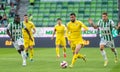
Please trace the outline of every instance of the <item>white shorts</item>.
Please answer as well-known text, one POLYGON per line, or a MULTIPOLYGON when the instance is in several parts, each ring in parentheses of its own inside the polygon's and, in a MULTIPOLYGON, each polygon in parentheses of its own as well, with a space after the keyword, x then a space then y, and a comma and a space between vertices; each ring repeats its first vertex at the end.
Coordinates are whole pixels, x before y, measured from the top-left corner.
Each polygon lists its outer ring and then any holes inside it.
POLYGON ((13 42, 13 44, 17 51, 18 50, 20 49, 20 45, 24 45, 24 41, 23 38, 18 39, 17 41, 13 42))
POLYGON ((115 48, 114 40, 110 41, 105 40, 102 38, 101 37, 100 45, 104 45, 111 48, 115 48))

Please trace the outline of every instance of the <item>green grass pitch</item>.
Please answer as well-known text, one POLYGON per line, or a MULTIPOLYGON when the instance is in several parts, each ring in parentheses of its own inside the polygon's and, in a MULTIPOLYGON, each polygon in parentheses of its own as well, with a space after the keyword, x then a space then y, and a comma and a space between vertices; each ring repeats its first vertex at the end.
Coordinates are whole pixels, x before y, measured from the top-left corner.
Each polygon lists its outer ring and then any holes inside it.
MULTIPOLYGON (((0 72, 120 72, 120 60, 116 65, 114 62, 114 56, 110 49, 108 48, 104 49, 106 50, 109 61, 108 66, 106 67, 103 66, 103 59, 100 53, 99 48, 85 48, 81 49, 80 53, 81 53, 85 54, 87 58, 87 62, 85 62, 81 59, 78 59, 75 64, 73 68, 68 68, 64 69, 60 68, 60 62, 64 60, 68 62, 68 64, 70 64, 72 57, 72 53, 70 48, 67 48, 67 58, 65 59, 63 58, 62 49, 60 49, 61 56, 58 60, 56 57, 55 48, 35 48, 34 55, 34 62, 30 62, 29 57, 27 60, 27 66, 23 67, 22 64, 21 56, 19 55, 15 49, 16 48, 0 48, 0 72)), ((117 48, 119 56, 120 59, 120 48, 117 48)))

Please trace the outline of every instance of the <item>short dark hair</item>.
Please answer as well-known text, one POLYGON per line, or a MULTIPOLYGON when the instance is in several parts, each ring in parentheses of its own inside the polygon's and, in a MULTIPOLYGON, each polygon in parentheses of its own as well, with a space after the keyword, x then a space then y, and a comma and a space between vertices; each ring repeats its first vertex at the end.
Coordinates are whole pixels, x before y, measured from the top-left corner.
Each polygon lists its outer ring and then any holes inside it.
POLYGON ((102 15, 106 15, 107 17, 107 12, 103 12, 102 15))
POLYGON ((14 22, 18 22, 15 20, 19 19, 20 21, 20 17, 17 13, 14 17, 14 22))
POLYGON ((59 20, 63 20, 61 18, 57 18, 57 22, 59 20))
POLYGON ((75 13, 71 13, 70 16, 72 15, 76 16, 76 14, 75 13))
POLYGON ((19 18, 21 17, 17 14, 16 13, 15 18, 19 18))
POLYGON ((19 15, 17 14, 14 16, 19 17, 19 15))
POLYGON ((24 16, 28 16, 26 13, 24 16))

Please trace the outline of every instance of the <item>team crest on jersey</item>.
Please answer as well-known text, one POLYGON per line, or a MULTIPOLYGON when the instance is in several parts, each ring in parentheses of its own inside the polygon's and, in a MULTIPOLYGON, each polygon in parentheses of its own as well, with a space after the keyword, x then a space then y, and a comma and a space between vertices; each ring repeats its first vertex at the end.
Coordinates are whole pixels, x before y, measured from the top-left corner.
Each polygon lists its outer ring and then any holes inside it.
POLYGON ((78 26, 78 24, 74 24, 77 26, 78 26))
POLYGON ((110 27, 109 23, 108 25, 107 23, 107 27, 110 27))

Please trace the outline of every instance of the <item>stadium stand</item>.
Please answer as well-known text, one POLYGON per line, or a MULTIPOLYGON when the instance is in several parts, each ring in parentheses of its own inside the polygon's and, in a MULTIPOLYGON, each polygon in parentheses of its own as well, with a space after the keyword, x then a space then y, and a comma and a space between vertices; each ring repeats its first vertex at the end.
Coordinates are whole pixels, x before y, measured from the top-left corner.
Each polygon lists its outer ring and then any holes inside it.
POLYGON ((92 18, 96 23, 100 17, 101 19, 101 13, 104 12, 108 12, 109 18, 114 20, 116 24, 118 20, 117 14, 118 16, 117 4, 117 0, 90 0, 86 1, 88 0, 83 1, 85 0, 75 2, 73 1, 69 2, 71 1, 66 1, 64 2, 60 1, 56 2, 52 1, 53 2, 49 1, 39 0, 35 0, 35 2, 34 6, 29 5, 28 7, 28 11, 26 12, 31 13, 32 13, 33 17, 34 17, 33 20, 37 27, 38 26, 43 27, 54 26, 56 18, 60 17, 61 18, 62 18, 64 24, 66 24, 69 20, 69 15, 71 12, 75 12, 77 15, 77 19, 81 20, 82 21, 87 25, 89 25, 87 21, 89 19, 87 18, 92 18))
MULTIPOLYGON (((108 12, 109 18, 114 20, 114 21, 117 25, 118 19, 118 11, 117 0, 90 0, 86 1, 88 0, 84 0, 78 1, 80 0, 73 2, 75 1, 53 1, 49 0, 51 1, 45 0, 35 0, 34 3, 34 5, 29 4, 29 5, 27 10, 28 14, 32 14, 33 18, 33 22, 35 23, 37 27, 50 27, 54 26, 55 22, 56 24, 56 20, 58 17, 62 18, 63 24, 66 24, 69 20, 69 15, 71 12, 75 12, 77 15, 77 19, 81 20, 84 23, 89 26, 88 22, 88 18, 92 18, 95 22, 96 24, 99 18, 100 20, 101 16, 101 13, 104 12, 108 12)), ((5 0, 3 0, 0 4, 5 4, 5 14, 6 12, 7 16, 9 16, 9 12, 11 7, 9 6, 11 5, 6 5, 6 4, 5 0)), ((3 15, 4 13, 4 11, 0 10, 0 15, 3 15)), ((14 19, 10 18, 9 21, 10 22, 14 19)))
MULTIPOLYGON (((10 0, 10 2, 7 2, 7 0, 1 0, 0 3, 1 6, 3 3, 4 7, 4 10, 0 10, 0 16, 2 16, 6 15, 7 18, 8 16, 8 22, 12 22, 14 17, 10 17, 11 4, 12 5, 13 4, 15 9, 18 9, 16 8, 18 4, 18 2, 16 2, 18 1, 20 0, 17 0, 17 1, 16 0, 10 0)), ((6 27, 8 23, 4 25, 6 27)), ((1 26, 1 22, 0 25, 0 27, 2 27, 4 26, 1 26)), ((15 12, 15 14, 16 14, 16 13, 15 12)))

